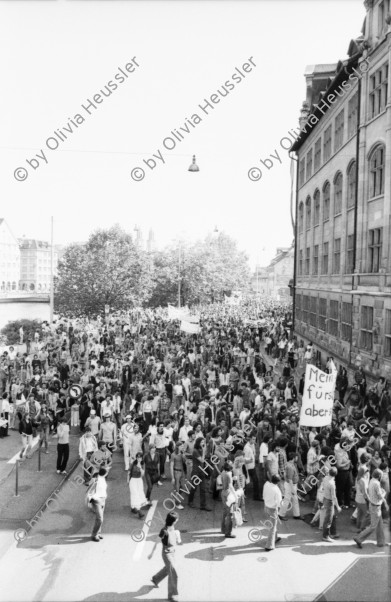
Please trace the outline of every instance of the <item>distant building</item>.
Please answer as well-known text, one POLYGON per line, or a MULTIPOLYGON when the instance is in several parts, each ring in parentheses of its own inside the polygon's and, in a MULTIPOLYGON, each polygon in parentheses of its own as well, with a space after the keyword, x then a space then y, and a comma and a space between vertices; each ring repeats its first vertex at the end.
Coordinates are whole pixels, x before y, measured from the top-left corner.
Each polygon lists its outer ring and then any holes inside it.
POLYGON ((19 289, 20 273, 20 251, 17 239, 13 235, 8 225, 4 219, 0 217, 0 291, 15 290, 19 289))
MULTIPOLYGON (((20 257, 20 289, 23 290, 39 292, 50 292, 51 265, 51 248, 49 242, 23 238, 19 239, 20 257)), ((55 274, 58 261, 58 255, 56 249, 54 249, 53 268, 55 274)))
POLYGON ((270 296, 276 299, 282 299, 290 297, 290 282, 293 277, 294 265, 294 247, 276 248, 276 255, 267 267, 261 267, 257 266, 251 281, 252 290, 258 294, 270 296))
POLYGON ((257 265, 251 279, 251 287, 254 292, 260 295, 268 295, 268 274, 265 267, 261 267, 257 265))

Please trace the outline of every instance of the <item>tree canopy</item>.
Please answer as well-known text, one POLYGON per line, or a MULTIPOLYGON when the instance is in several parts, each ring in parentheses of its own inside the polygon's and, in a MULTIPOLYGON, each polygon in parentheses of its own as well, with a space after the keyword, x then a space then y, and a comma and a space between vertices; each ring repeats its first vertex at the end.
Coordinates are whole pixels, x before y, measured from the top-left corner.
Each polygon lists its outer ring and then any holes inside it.
POLYGON ((152 287, 152 267, 148 256, 134 245, 131 236, 125 232, 118 226, 105 230, 99 230, 92 234, 85 245, 70 245, 59 263, 58 276, 55 283, 55 311, 65 315, 74 316, 86 315, 91 317, 104 313, 105 305, 109 305, 112 311, 127 310, 132 307, 142 305, 149 298, 152 287))
POLYGON ((246 255, 237 249, 236 241, 222 232, 215 239, 211 236, 193 243, 171 245, 160 251, 147 252, 137 247, 132 241, 132 237, 117 225, 105 230, 99 230, 92 234, 85 245, 72 244, 68 247, 59 265, 58 276, 55 282, 55 311, 68 316, 94 316, 103 314, 106 304, 113 311, 127 310, 136 306, 165 306, 169 303, 176 304, 178 297, 178 281, 180 277, 181 304, 216 301, 233 290, 246 289, 249 283, 250 272, 246 255))

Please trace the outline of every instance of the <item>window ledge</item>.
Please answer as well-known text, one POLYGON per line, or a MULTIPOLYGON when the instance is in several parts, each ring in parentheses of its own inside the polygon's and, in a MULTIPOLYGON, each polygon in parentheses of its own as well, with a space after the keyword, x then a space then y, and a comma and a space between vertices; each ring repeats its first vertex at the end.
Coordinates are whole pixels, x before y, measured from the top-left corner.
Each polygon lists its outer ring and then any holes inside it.
POLYGON ((379 200, 384 199, 384 193, 381 194, 374 197, 370 198, 367 199, 367 202, 371 202, 379 200))

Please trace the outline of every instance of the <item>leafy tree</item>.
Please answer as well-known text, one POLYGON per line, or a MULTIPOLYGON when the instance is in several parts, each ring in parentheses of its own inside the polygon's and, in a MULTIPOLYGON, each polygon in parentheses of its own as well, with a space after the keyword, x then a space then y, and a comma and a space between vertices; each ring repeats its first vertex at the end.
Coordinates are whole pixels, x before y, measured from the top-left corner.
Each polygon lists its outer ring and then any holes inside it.
POLYGON ((41 331, 42 323, 38 320, 34 320, 22 319, 20 320, 10 321, 1 329, 1 333, 5 339, 6 345, 14 345, 19 343, 20 339, 19 331, 21 326, 23 327, 24 335, 24 343, 29 337, 33 340, 35 332, 39 332, 40 336, 42 335, 42 329, 41 331))
POLYGON ((91 317, 104 314, 105 305, 109 305, 112 311, 127 310, 131 307, 143 304, 149 298, 153 284, 152 279, 152 267, 148 255, 134 245, 131 237, 117 225, 105 230, 101 229, 92 234, 85 245, 69 245, 59 265, 58 276, 55 283, 55 311, 68 316, 80 316, 85 315, 91 317))
POLYGON ((155 287, 150 302, 151 306, 164 305, 171 303, 176 303, 178 298, 178 279, 180 274, 181 286, 181 304, 192 304, 200 302, 209 302, 223 299, 224 293, 229 295, 232 290, 245 290, 249 287, 250 271, 246 255, 237 249, 236 242, 224 233, 220 233, 216 240, 211 235, 202 241, 186 245, 182 244, 180 252, 181 258, 179 263, 179 246, 170 246, 163 251, 155 254, 154 263, 154 279, 155 287))

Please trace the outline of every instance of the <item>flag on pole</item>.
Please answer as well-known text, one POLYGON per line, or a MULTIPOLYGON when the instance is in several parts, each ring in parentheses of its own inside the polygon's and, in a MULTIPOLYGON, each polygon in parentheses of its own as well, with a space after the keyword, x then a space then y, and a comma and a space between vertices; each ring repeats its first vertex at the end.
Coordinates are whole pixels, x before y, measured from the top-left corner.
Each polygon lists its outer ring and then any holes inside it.
POLYGON ((332 420, 332 413, 337 372, 335 365, 331 361, 331 374, 328 374, 311 364, 307 364, 306 369, 305 380, 300 419, 300 426, 316 427, 330 425, 332 420))

